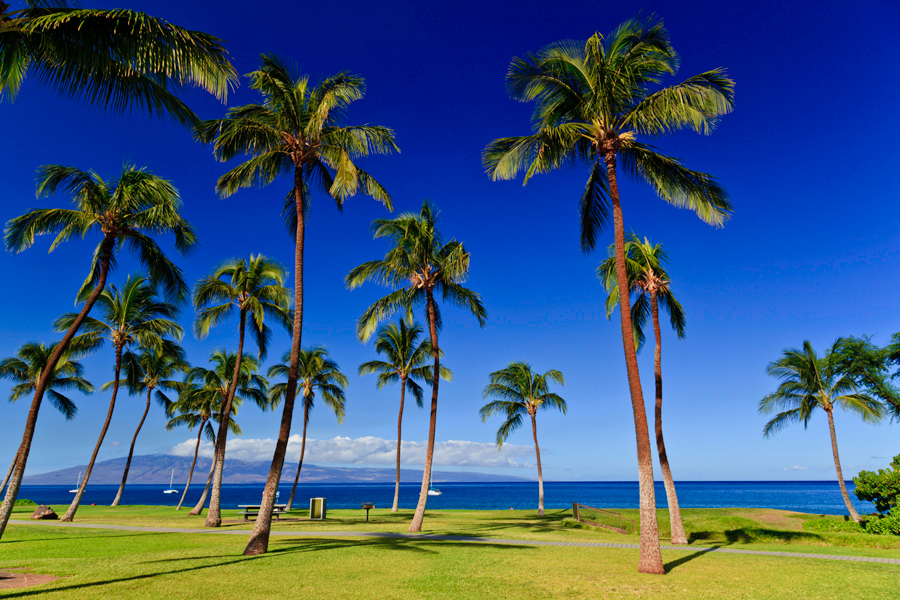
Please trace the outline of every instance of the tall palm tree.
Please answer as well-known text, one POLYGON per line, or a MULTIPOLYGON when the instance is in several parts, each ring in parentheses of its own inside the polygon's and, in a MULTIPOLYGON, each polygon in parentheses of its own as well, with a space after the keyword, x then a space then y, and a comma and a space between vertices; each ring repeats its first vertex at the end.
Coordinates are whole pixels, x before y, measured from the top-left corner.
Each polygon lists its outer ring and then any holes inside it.
MULTIPOLYGON (((15 383, 10 391, 9 401, 13 402, 33 392, 57 344, 48 346, 43 343, 29 342, 20 347, 15 356, 0 360, 0 379, 8 379, 15 383)), ((51 404, 68 420, 73 419, 78 409, 73 401, 59 390, 75 390, 87 395, 95 390, 93 385, 83 377, 83 367, 76 357, 88 350, 84 345, 76 343, 68 352, 64 353, 56 365, 47 386, 47 391, 51 404)), ((5 489, 16 464, 17 456, 13 460, 0 488, 0 494, 5 489)))
MULTIPOLYGON (((181 509, 191 482, 198 455, 201 438, 203 434, 215 447, 216 433, 212 423, 218 424, 223 414, 236 356, 235 354, 228 355, 223 349, 213 353, 211 360, 217 366, 213 369, 195 367, 189 370, 184 382, 178 387, 179 397, 169 408, 169 414, 174 416, 166 423, 166 430, 170 431, 176 427, 185 425, 191 430, 198 427, 198 435, 194 455, 183 494, 175 510, 181 509)), ((258 366, 255 358, 245 354, 242 363, 242 372, 238 391, 233 400, 230 420, 228 424, 229 432, 240 436, 241 431, 234 418, 245 397, 255 397, 260 402, 265 402, 265 382, 256 373, 258 366)), ((203 508, 214 471, 215 455, 210 468, 209 480, 196 514, 203 508)))
POLYGON ((202 142, 213 142, 215 155, 220 161, 229 161, 245 153, 251 158, 220 177, 217 188, 221 196, 228 197, 242 187, 271 184, 280 174, 291 177, 291 187, 282 209, 289 232, 295 240, 295 262, 294 319, 289 380, 276 446, 262 501, 262 506, 244 554, 253 555, 267 552, 270 521, 289 439, 294 405, 303 316, 303 265, 306 218, 312 184, 333 198, 341 209, 344 200, 360 191, 380 201, 390 209, 391 198, 381 185, 353 162, 355 158, 373 153, 386 154, 398 149, 391 130, 381 126, 341 126, 340 121, 350 104, 364 96, 364 79, 343 73, 325 80, 318 86, 310 86, 308 78, 294 74, 280 58, 263 54, 260 69, 249 74, 251 88, 262 93, 264 103, 232 108, 224 119, 207 121, 196 135, 202 142))
POLYGON ((779 431, 790 423, 801 422, 805 429, 816 408, 822 409, 827 415, 834 461, 840 489, 850 516, 857 522, 862 521, 848 496, 840 463, 835 431, 833 413, 836 406, 855 413, 866 422, 875 423, 883 418, 884 408, 880 402, 868 394, 859 392, 853 377, 837 370, 836 353, 842 342, 839 338, 823 358, 819 358, 808 340, 804 341, 802 349, 786 349, 781 358, 769 364, 767 373, 781 381, 776 391, 764 397, 759 404, 759 413, 768 414, 777 410, 782 410, 764 426, 763 432, 766 437, 779 431))
POLYGON ((103 291, 109 271, 115 264, 116 251, 124 242, 148 271, 151 282, 161 285, 171 299, 182 299, 188 294, 180 270, 166 256, 149 234, 174 233, 176 249, 185 254, 196 243, 193 228, 179 215, 180 201, 177 192, 168 181, 126 165, 120 178, 107 182, 94 173, 58 165, 49 165, 39 169, 38 196, 52 194, 59 188, 71 193, 76 206, 75 210, 55 209, 34 209, 9 221, 5 229, 5 246, 8 251, 19 252, 32 246, 36 235, 55 233, 57 237, 51 245, 51 251, 76 233, 84 237, 90 232, 102 233, 102 239, 95 251, 91 270, 79 296, 86 299, 81 311, 55 349, 36 387, 18 452, 17 463, 0 512, 0 539, 8 521, 25 470, 39 410, 50 375, 103 291))
POLYGON ((224 101, 229 89, 237 84, 237 75, 220 40, 206 33, 188 30, 140 12, 118 9, 110 10, 84 9, 62 0, 27 0, 26 7, 14 11, 8 2, 0 0, 0 100, 5 96, 14 99, 27 75, 31 73, 64 95, 119 112, 137 106, 152 114, 167 115, 181 124, 193 126, 200 122, 194 114, 177 96, 175 91, 185 86, 198 86, 224 101))
MULTIPOLYGON (((652 245, 646 237, 642 242, 633 232, 626 240, 625 250, 629 292, 633 299, 632 309, 632 323, 636 344, 639 350, 645 340, 643 330, 649 315, 652 320, 656 342, 654 356, 655 388, 655 431, 658 454, 669 508, 671 540, 674 544, 688 544, 681 516, 675 487, 664 442, 662 423, 661 335, 659 313, 660 304, 669 313, 670 323, 679 338, 684 338, 685 318, 683 309, 671 290, 669 277, 663 264, 669 260, 661 244, 652 245)), ((615 267, 614 246, 609 247, 610 258, 599 265, 597 272, 608 293, 606 307, 608 319, 619 302, 619 290, 615 267)))
MULTIPOLYGON (((342 424, 345 414, 345 396, 344 389, 349 383, 347 377, 339 371, 339 365, 328 357, 326 348, 318 346, 300 352, 298 368, 298 387, 295 391, 295 397, 298 393, 303 397, 304 416, 300 460, 286 510, 291 510, 305 454, 306 434, 310 411, 314 408, 315 395, 318 391, 327 406, 334 412, 339 424, 342 424)), ((290 350, 282 356, 282 362, 271 367, 268 372, 269 379, 276 377, 288 377, 290 369, 290 350)), ((288 384, 286 382, 272 385, 269 393, 271 405, 275 407, 286 397, 288 384)))
POLYGON ((490 382, 484 389, 484 399, 497 398, 481 408, 479 413, 483 422, 496 413, 505 413, 506 419, 497 431, 496 442, 499 449, 510 434, 521 426, 526 414, 530 417, 535 445, 539 485, 539 495, 538 516, 544 516, 544 501, 543 480, 539 445, 537 438, 536 415, 538 410, 554 408, 565 414, 567 407, 565 400, 555 393, 549 391, 549 383, 552 381, 564 386, 564 376, 559 370, 550 370, 543 374, 534 373, 527 362, 512 362, 506 368, 491 373, 490 382))
POLYGON ((138 355, 130 357, 124 361, 126 372, 126 378, 131 393, 138 394, 146 392, 145 408, 132 440, 121 483, 111 506, 118 506, 127 481, 136 441, 150 409, 152 393, 156 390, 156 401, 170 414, 172 403, 163 390, 178 391, 182 382, 169 379, 189 369, 184 350, 176 343, 170 340, 164 340, 159 348, 143 347, 138 355))
MULTIPOLYGON (((82 326, 86 336, 95 338, 99 344, 101 340, 108 340, 112 345, 115 357, 111 399, 105 421, 77 492, 69 508, 60 520, 66 523, 73 520, 90 477, 95 462, 110 424, 116 404, 124 353, 129 348, 135 345, 160 350, 166 345, 164 339, 168 337, 181 338, 184 330, 174 321, 178 311, 173 304, 159 300, 155 289, 145 277, 129 277, 121 291, 112 285, 104 289, 97 302, 101 318, 86 317, 82 326)), ((54 325, 60 332, 70 328, 79 315, 75 313, 67 313, 58 319, 54 325)), ((133 375, 138 372, 140 366, 132 365, 129 370, 133 375)), ((129 352, 128 359, 135 360, 134 355, 129 352)))
MULTIPOLYGON (((237 361, 237 354, 220 349, 212 353, 210 360, 215 366, 211 369, 196 367, 189 372, 186 380, 182 397, 199 404, 208 404, 213 415, 211 419, 220 427, 224 417, 224 409, 232 383, 232 377, 237 361)), ((255 357, 245 353, 241 358, 237 390, 232 399, 231 416, 227 422, 228 431, 237 434, 241 432, 233 417, 245 400, 251 400, 264 411, 270 407, 267 394, 268 381, 258 373, 259 363, 255 357)), ((211 438, 215 448, 206 485, 200 499, 189 514, 200 515, 205 505, 212 483, 219 456, 216 435, 211 438)))
MULTIPOLYGON (((606 36, 596 33, 583 44, 569 41, 555 43, 523 58, 513 58, 506 79, 508 91, 518 101, 536 101, 533 135, 496 139, 484 150, 483 163, 492 179, 512 179, 525 169, 525 183, 534 175, 572 164, 583 164, 589 168, 589 177, 580 201, 582 251, 594 250, 599 235, 612 215, 615 243, 616 271, 620 281, 626 281, 623 216, 617 182, 619 162, 629 177, 649 184, 665 202, 695 211, 702 220, 719 227, 726 221, 731 207, 726 194, 711 175, 687 169, 677 159, 662 154, 639 137, 653 137, 687 128, 708 134, 733 104, 733 82, 726 77, 724 69, 713 69, 666 88, 658 85, 663 76, 676 73, 679 59, 661 22, 628 20, 606 36)), ((664 574, 656 519, 651 447, 632 331, 629 297, 620 294, 621 331, 635 425, 640 491, 641 546, 638 570, 643 573, 664 574)))
MULTIPOLYGON (((400 404, 398 422, 396 470, 395 491, 392 512, 397 512, 399 508, 402 421, 406 390, 412 393, 419 408, 423 408, 423 389, 415 380, 430 382, 433 377, 431 367, 426 364, 432 352, 429 340, 418 341, 424 330, 417 322, 409 325, 401 318, 397 324, 389 324, 379 328, 376 335, 375 347, 376 353, 385 355, 386 361, 377 360, 369 361, 360 365, 358 372, 362 375, 378 373, 377 388, 381 389, 389 383, 400 382, 400 404)), ((446 381, 451 381, 452 373, 448 368, 441 366, 441 377, 446 381)))
POLYGON ((218 527, 221 523, 220 506, 221 486, 227 437, 227 428, 234 396, 240 378, 246 325, 248 320, 258 348, 260 358, 265 358, 272 330, 265 323, 266 316, 274 319, 290 331, 292 322, 289 291, 283 286, 287 274, 281 265, 261 255, 251 255, 250 260, 239 259, 229 261, 219 267, 209 276, 199 281, 195 288, 194 303, 198 313, 194 328, 196 336, 202 340, 208 335, 210 328, 221 323, 237 310, 238 316, 238 346, 233 373, 216 439, 218 460, 215 472, 211 499, 205 526, 218 527))
POLYGON ((434 297, 439 292, 443 299, 463 308, 475 316, 481 326, 485 323, 486 313, 479 294, 462 286, 468 275, 470 256, 461 243, 454 240, 445 243, 443 237, 436 227, 438 211, 426 200, 419 213, 404 213, 393 219, 376 219, 372 226, 375 238, 388 237, 394 245, 382 259, 367 262, 353 269, 346 277, 346 285, 352 289, 370 280, 398 289, 373 303, 357 321, 357 333, 362 340, 368 339, 375 331, 380 322, 389 318, 397 311, 403 311, 410 321, 414 307, 424 307, 429 325, 431 349, 434 364, 432 374, 432 396, 429 435, 420 497, 409 531, 420 532, 423 522, 431 473, 435 437, 441 353, 438 342, 438 332, 442 322, 440 312, 434 297))

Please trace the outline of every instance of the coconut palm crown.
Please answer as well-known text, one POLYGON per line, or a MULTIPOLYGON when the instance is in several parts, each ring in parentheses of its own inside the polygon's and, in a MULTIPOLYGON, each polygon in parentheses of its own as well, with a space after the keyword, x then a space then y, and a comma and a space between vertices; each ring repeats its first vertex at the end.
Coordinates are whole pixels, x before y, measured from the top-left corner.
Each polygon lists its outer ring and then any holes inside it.
MULTIPOLYGON (((669 258, 661 243, 653 245, 647 237, 642 240, 633 232, 627 236, 625 241, 626 267, 631 298, 631 317, 636 347, 640 349, 645 341, 644 327, 652 321, 650 296, 655 294, 660 306, 669 314, 670 325, 679 339, 685 338, 686 317, 683 309, 671 289, 669 276, 665 266, 669 258)), ((608 294, 606 301, 606 311, 608 319, 619 303, 619 288, 615 270, 615 245, 609 245, 609 257, 597 267, 597 274, 608 294)))
POLYGON ((878 423, 884 415, 884 407, 877 399, 865 393, 860 393, 852 376, 839 372, 836 368, 836 352, 843 341, 838 339, 823 358, 818 357, 810 342, 805 340, 802 349, 786 349, 781 358, 769 364, 767 373, 781 381, 776 391, 764 397, 759 404, 759 413, 764 414, 780 411, 764 425, 763 434, 767 437, 778 432, 789 424, 800 423, 806 428, 810 419, 817 409, 823 410, 827 415, 838 482, 850 516, 858 523, 861 519, 851 502, 845 486, 838 452, 833 415, 834 409, 838 407, 855 414, 867 423, 878 423))
POLYGON ((177 97, 177 91, 186 86, 198 86, 225 101, 228 90, 237 84, 237 75, 220 40, 206 33, 188 30, 141 12, 119 9, 85 9, 64 0, 27 0, 24 8, 13 10, 9 3, 0 0, 0 98, 14 99, 27 76, 31 74, 63 95, 118 112, 135 107, 169 117, 183 125, 196 126, 200 119, 177 97))

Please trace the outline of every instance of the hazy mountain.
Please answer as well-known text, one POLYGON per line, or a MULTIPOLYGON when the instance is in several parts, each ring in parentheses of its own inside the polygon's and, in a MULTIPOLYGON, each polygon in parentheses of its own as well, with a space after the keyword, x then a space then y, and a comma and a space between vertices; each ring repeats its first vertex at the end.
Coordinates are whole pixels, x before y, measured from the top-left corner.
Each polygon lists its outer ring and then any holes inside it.
MULTIPOLYGON (((133 457, 128 480, 129 484, 168 484, 173 470, 175 483, 184 482, 190 468, 191 458, 168 455, 145 455, 133 457)), ((395 481, 395 469, 356 467, 350 468, 322 467, 310 464, 304 464, 301 474, 300 482, 321 482, 342 483, 365 482, 390 483, 395 481)), ((248 462, 226 458, 223 483, 265 483, 271 463, 271 461, 248 462)), ((23 477, 23 485, 68 485, 75 487, 79 473, 87 468, 82 465, 45 473, 23 477)), ((447 472, 433 471, 433 482, 480 482, 503 481, 528 481, 530 478, 468 472, 447 472)), ((116 484, 120 483, 126 460, 124 457, 95 463, 90 480, 91 484, 116 484)), ((199 458, 192 479, 194 484, 204 484, 210 468, 211 459, 199 458)), ((422 469, 401 469, 401 482, 420 482, 422 478, 422 469)), ((286 462, 282 474, 282 481, 292 482, 296 472, 297 462, 286 462)))

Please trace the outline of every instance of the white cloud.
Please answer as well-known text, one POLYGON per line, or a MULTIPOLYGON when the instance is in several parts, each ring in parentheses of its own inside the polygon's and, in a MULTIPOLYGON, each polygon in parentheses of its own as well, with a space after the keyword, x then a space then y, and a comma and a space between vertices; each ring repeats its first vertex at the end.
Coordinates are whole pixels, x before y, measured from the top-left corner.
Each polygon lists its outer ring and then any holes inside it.
POLYGON ((808 470, 808 467, 799 466, 795 465, 795 466, 789 467, 785 467, 782 471, 803 471, 808 470))
MULTIPOLYGON (((396 441, 370 436, 356 438, 338 437, 328 440, 319 440, 307 438, 304 462, 320 464, 394 465, 396 460, 396 441)), ((534 455, 534 449, 528 446, 505 444, 500 452, 494 444, 456 440, 435 443, 434 466, 485 467, 534 467, 526 460, 534 455)), ((276 440, 234 438, 227 441, 227 454, 229 458, 246 461, 260 461, 271 460, 276 440)), ((427 443, 423 441, 402 441, 401 461, 403 465, 424 465, 427 443)), ((193 456, 197 439, 189 439, 170 449, 169 454, 180 456, 193 456)), ((287 461, 299 461, 301 446, 301 435, 290 436, 287 453, 287 461)), ((213 457, 213 445, 207 441, 202 441, 198 455, 208 458, 213 457)))
POLYGON ((111 441, 110 444, 111 445, 115 447, 121 445, 121 442, 117 441, 111 441))

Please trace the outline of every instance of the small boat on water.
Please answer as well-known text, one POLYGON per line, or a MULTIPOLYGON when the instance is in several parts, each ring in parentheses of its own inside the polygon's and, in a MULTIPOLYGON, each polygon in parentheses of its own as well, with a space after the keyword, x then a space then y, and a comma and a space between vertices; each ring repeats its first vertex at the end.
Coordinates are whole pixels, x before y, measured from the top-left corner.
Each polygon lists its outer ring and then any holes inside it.
POLYGON ((82 472, 79 472, 78 477, 76 483, 76 488, 74 489, 69 490, 70 493, 77 493, 80 486, 82 472))
POLYGON ((173 489, 172 487, 174 479, 174 470, 173 468, 172 473, 170 480, 170 484, 169 489, 163 491, 164 494, 178 493, 179 490, 173 489))
POLYGON ((440 490, 433 487, 433 483, 430 479, 429 484, 429 488, 427 494, 429 496, 440 496, 443 494, 440 490))

